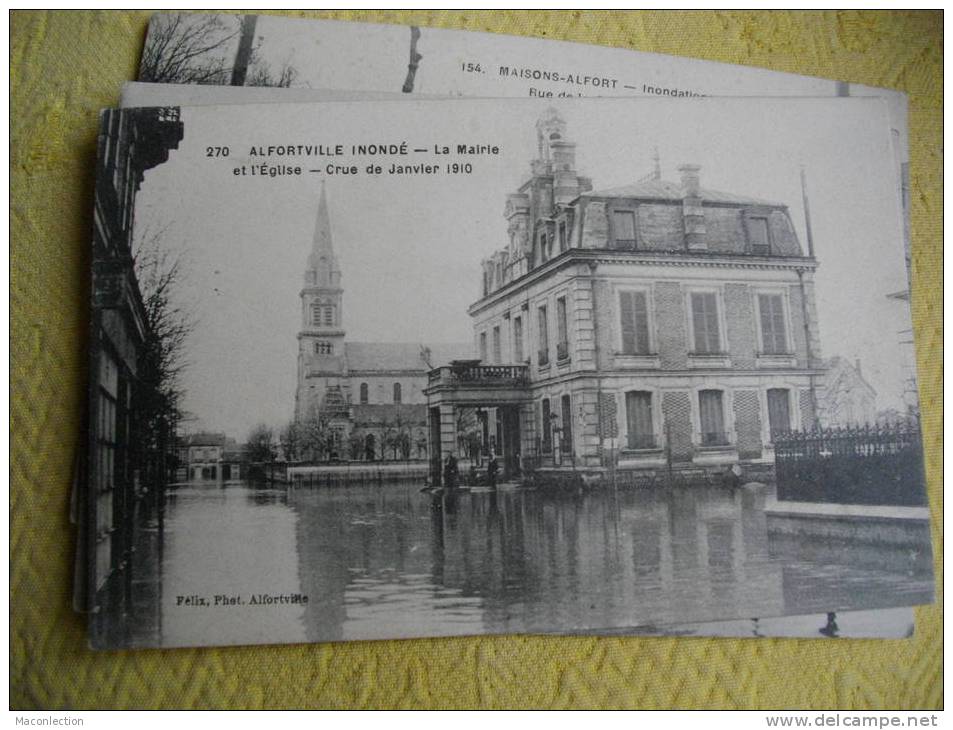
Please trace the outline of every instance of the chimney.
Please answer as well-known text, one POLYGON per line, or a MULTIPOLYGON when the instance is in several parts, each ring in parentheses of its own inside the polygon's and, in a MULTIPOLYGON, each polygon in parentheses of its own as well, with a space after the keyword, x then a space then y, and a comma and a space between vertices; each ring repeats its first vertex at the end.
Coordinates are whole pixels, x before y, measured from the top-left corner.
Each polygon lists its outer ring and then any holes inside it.
POLYGON ((683 193, 683 217, 686 245, 689 250, 707 250, 707 244, 705 238, 706 231, 704 215, 700 193, 700 184, 699 179, 700 165, 686 164, 678 167, 678 171, 681 175, 681 185, 683 193))
POLYGON ((701 168, 697 165, 691 164, 685 164, 678 167, 678 171, 681 176, 681 185, 683 189, 685 197, 698 197, 699 193, 700 182, 699 173, 701 168))

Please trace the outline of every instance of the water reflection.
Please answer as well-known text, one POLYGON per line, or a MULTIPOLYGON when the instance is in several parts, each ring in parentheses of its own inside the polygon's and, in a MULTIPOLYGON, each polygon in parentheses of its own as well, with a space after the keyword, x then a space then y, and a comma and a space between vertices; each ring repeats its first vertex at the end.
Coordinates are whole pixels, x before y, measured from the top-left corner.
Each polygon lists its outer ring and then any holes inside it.
POLYGON ((594 630, 892 606, 929 602, 932 597, 929 550, 769 535, 761 492, 702 489, 609 491, 559 496, 523 490, 484 491, 434 498, 411 485, 305 489, 262 489, 235 482, 222 488, 185 485, 169 500, 161 578, 162 645, 313 641, 483 633, 594 630), (182 596, 239 597, 242 602, 226 607, 184 605, 182 596), (250 605, 251 595, 307 595, 307 603, 250 605))

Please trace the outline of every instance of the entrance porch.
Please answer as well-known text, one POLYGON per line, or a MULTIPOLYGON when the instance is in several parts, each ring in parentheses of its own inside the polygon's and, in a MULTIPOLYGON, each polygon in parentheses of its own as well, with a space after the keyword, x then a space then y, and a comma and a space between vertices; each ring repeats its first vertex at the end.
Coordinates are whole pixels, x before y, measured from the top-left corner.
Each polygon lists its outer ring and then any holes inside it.
POLYGON ((522 473, 522 456, 533 452, 534 444, 532 400, 528 388, 528 367, 524 365, 480 365, 480 361, 455 361, 448 365, 430 370, 428 386, 424 391, 428 400, 428 434, 431 458, 430 481, 433 486, 442 485, 442 463, 451 453, 458 461, 465 459, 480 461, 492 451, 500 461, 500 477, 504 480, 516 478, 522 473), (467 422, 465 414, 474 414, 475 422, 467 422))

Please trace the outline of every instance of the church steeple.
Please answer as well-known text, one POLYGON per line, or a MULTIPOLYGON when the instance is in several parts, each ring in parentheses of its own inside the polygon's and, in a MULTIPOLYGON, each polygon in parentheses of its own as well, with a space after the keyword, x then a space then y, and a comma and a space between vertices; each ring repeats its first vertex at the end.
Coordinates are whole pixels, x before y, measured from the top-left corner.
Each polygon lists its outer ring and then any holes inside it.
POLYGON ((334 251, 326 190, 322 182, 311 248, 304 272, 304 285, 300 292, 301 304, 301 327, 299 331, 298 386, 296 401, 296 418, 300 420, 314 414, 329 387, 338 387, 337 382, 345 368, 344 349, 345 333, 343 329, 341 271, 334 251))
POLYGON ((312 243, 312 249, 307 261, 307 268, 305 274, 305 286, 339 288, 341 272, 334 251, 330 225, 325 184, 322 182, 315 228, 312 243))

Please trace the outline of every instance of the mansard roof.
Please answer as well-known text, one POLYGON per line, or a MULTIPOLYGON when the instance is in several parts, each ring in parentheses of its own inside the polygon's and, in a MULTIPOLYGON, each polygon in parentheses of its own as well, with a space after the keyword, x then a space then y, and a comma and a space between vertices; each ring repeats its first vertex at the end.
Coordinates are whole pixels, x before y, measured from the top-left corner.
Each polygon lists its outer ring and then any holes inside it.
POLYGON ((422 356, 422 350, 425 346, 430 349, 429 361, 435 368, 454 359, 464 359, 473 356, 473 343, 371 342, 345 342, 345 353, 348 371, 395 371, 402 370, 427 372, 430 368, 422 356))
MULTIPOLYGON (((624 186, 595 191, 591 191, 583 194, 588 197, 609 198, 630 198, 679 201, 684 199, 684 190, 681 185, 667 181, 653 179, 624 186)), ((699 193, 700 197, 703 202, 739 205, 752 205, 782 208, 787 207, 782 203, 728 193, 704 188, 700 188, 699 193)))

